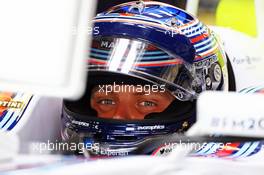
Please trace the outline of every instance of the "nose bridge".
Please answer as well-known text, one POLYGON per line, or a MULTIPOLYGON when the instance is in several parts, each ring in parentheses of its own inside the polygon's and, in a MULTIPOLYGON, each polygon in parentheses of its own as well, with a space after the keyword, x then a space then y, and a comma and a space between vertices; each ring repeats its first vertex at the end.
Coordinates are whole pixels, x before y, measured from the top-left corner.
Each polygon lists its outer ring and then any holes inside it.
POLYGON ((124 103, 120 103, 118 106, 118 107, 115 112, 115 114, 113 118, 116 119, 129 119, 131 118, 131 114, 129 104, 124 103))

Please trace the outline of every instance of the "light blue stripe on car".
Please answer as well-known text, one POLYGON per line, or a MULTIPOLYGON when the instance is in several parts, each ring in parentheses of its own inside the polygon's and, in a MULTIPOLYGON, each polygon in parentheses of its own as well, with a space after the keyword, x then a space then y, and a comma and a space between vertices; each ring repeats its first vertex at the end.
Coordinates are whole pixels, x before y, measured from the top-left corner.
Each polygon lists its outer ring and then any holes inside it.
POLYGON ((238 157, 247 157, 255 151, 258 146, 259 146, 260 142, 253 142, 252 144, 246 152, 245 152, 240 156, 238 157))
POLYGON ((211 147, 205 154, 208 155, 216 153, 216 151, 220 148, 220 144, 217 143, 211 147))
POLYGON ((244 145, 238 150, 240 151, 238 151, 234 154, 230 156, 227 157, 230 158, 236 158, 240 157, 249 149, 252 144, 253 143, 246 142, 248 143, 244 143, 244 145))
MULTIPOLYGON (((1 129, 7 130, 13 123, 14 122, 16 121, 17 117, 17 115, 12 115, 11 119, 7 122, 7 124, 1 129)), ((13 111, 12 114, 14 113, 13 111)))
POLYGON ((8 111, 4 117, 3 115, 4 119, 0 122, 0 128, 1 128, 7 123, 9 119, 12 115, 13 112, 8 111))
POLYGON ((202 148, 197 152, 194 154, 201 155, 205 155, 207 151, 208 151, 215 145, 217 144, 215 143, 209 143, 207 144, 206 144, 204 148, 202 148))

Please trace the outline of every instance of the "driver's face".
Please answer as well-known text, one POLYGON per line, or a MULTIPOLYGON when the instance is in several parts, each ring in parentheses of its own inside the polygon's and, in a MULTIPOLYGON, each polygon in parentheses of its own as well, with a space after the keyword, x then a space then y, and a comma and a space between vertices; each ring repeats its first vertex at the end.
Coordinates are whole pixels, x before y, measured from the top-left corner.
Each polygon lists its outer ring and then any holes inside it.
MULTIPOLYGON (((91 107, 97 111, 98 117, 109 119, 132 120, 142 120, 147 115, 151 113, 164 111, 170 104, 174 99, 174 98, 170 93, 166 92, 147 92, 149 93, 143 92, 113 92, 113 91, 109 93, 101 92, 97 86, 92 90, 91 103, 91 107)), ((123 86, 125 85, 120 85, 123 86)))

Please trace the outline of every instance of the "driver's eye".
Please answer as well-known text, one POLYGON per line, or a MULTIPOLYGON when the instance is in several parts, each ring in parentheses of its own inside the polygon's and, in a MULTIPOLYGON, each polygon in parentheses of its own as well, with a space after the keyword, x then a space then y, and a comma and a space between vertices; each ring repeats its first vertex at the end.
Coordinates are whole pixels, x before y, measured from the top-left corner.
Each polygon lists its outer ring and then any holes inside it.
POLYGON ((157 104, 153 102, 149 101, 142 101, 144 102, 140 102, 139 105, 139 106, 146 107, 150 107, 157 106, 157 104))
POLYGON ((113 100, 109 99, 104 99, 97 101, 98 104, 105 105, 115 105, 116 104, 113 100))

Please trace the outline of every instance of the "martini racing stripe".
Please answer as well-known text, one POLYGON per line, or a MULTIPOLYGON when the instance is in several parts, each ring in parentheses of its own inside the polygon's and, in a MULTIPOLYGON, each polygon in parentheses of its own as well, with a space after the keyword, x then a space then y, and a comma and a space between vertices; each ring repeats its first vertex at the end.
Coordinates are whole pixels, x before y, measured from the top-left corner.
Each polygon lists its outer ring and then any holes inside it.
POLYGON ((251 146, 249 147, 247 151, 246 151, 240 156, 238 157, 247 157, 255 151, 258 146, 259 146, 260 142, 253 142, 251 146))
POLYGON ((206 154, 207 150, 208 151, 213 147, 215 147, 213 146, 217 143, 209 143, 204 146, 194 154, 198 155, 202 155, 206 154))
POLYGON ((245 88, 240 91, 240 93, 245 94, 250 93, 261 92, 259 93, 263 92, 264 86, 258 86, 256 87, 251 87, 245 88))
MULTIPOLYGON (((155 55, 164 54, 164 52, 162 51, 150 51, 148 52, 144 52, 143 56, 144 55, 155 55)), ((91 49, 92 52, 96 52, 105 54, 109 54, 110 51, 109 50, 105 50, 92 48, 91 49)))
POLYGON ((21 98, 24 97, 23 99, 26 101, 27 101, 26 106, 24 105, 22 109, 21 110, 21 111, 14 112, 16 113, 13 115, 17 116, 15 121, 9 125, 10 126, 6 129, 8 130, 12 130, 21 119, 24 115, 24 114, 28 107, 31 102, 31 101, 33 97, 33 96, 29 94, 30 95, 28 95, 21 93, 21 98))
POLYGON ((215 143, 208 151, 203 154, 206 155, 210 155, 216 153, 217 151, 221 146, 221 144, 217 143, 215 143))
POLYGON ((249 148, 250 150, 250 148, 253 143, 247 142, 245 143, 243 143, 242 147, 236 152, 232 155, 228 156, 228 158, 236 158, 241 157, 249 148))
POLYGON ((8 129, 10 125, 12 125, 15 120, 16 122, 17 116, 13 115, 15 112, 12 112, 12 114, 10 118, 6 124, 2 127, 3 130, 7 130, 8 129))
MULTIPOLYGON (((140 67, 153 67, 166 66, 178 64, 182 64, 182 61, 181 60, 173 59, 175 60, 159 61, 143 62, 136 63, 135 66, 140 67)), ((88 62, 92 64, 105 65, 107 64, 107 61, 98 59, 97 59, 92 58, 88 59, 88 62)))
POLYGON ((194 45, 196 49, 203 47, 207 45, 208 45, 208 43, 212 42, 213 38, 214 37, 209 37, 200 42, 194 45))
MULTIPOLYGON (((171 56, 169 55, 164 55, 160 56, 145 56, 144 58, 144 55, 140 61, 149 60, 160 60, 164 59, 167 60, 167 58, 171 58, 171 56)), ((108 55, 98 54, 94 53, 91 53, 90 56, 94 58, 95 57, 98 59, 102 59, 106 60, 108 57, 108 55)))
POLYGON ((0 123, 0 128, 3 128, 8 121, 9 121, 13 114, 13 113, 14 112, 8 111, 5 115, 3 119, 0 123))
POLYGON ((197 49, 196 48, 196 52, 199 53, 197 54, 202 53, 208 50, 209 49, 213 48, 213 47, 217 46, 217 44, 215 40, 213 41, 209 44, 208 44, 205 46, 201 48, 197 49))

